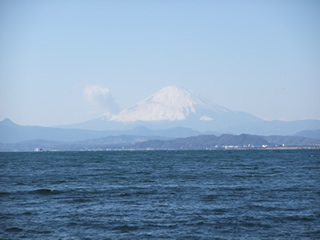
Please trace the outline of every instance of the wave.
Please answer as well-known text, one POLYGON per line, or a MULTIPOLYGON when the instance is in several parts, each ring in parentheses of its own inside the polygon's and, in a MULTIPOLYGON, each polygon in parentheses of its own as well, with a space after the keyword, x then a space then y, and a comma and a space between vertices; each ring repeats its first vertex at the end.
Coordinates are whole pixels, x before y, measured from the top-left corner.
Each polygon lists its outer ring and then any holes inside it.
POLYGON ((45 189, 39 189, 32 191, 29 192, 32 194, 47 195, 54 195, 61 194, 64 192, 62 191, 61 191, 53 189, 49 189, 43 188, 45 189))

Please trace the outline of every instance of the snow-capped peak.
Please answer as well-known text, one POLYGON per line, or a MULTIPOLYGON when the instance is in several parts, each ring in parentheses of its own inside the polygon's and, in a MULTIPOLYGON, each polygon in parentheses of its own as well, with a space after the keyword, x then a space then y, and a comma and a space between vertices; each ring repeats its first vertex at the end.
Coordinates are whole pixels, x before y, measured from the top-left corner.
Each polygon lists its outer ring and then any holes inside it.
POLYGON ((181 88, 176 86, 169 86, 164 88, 163 88, 151 96, 152 100, 156 102, 162 103, 168 105, 173 105, 178 106, 176 105, 183 106, 187 106, 193 103, 193 100, 190 91, 186 90, 185 88, 181 88))
MULTIPOLYGON (((122 111, 118 114, 112 116, 110 120, 122 122, 149 121, 158 121, 167 120, 172 121, 185 120, 190 114, 195 113, 200 109, 205 109, 213 111, 227 111, 224 108, 214 105, 209 104, 209 101, 206 100, 186 89, 181 87, 173 86, 169 86, 162 89, 141 101, 134 105, 122 111)), ((208 116, 206 120, 209 120, 208 116)))

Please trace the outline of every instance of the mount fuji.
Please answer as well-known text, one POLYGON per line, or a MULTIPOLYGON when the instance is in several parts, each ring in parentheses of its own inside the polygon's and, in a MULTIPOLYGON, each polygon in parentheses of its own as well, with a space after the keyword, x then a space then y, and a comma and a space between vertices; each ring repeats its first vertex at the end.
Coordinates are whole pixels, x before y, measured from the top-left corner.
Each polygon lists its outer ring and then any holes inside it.
POLYGON ((155 130, 173 128, 189 128, 203 132, 214 132, 238 134, 242 133, 268 135, 287 135, 294 134, 303 130, 311 130, 320 129, 320 120, 309 120, 285 122, 283 121, 265 121, 249 113, 231 110, 222 106, 217 105, 185 88, 174 86, 169 86, 159 90, 150 96, 116 114, 99 118, 82 123, 65 126, 68 127, 95 130, 126 130, 138 127, 144 127, 155 130))
POLYGON ((153 121, 183 121, 196 114, 200 121, 211 121, 214 119, 206 115, 207 114, 212 115, 212 113, 219 113, 231 111, 225 108, 214 104, 210 104, 209 101, 184 88, 173 86, 169 86, 162 89, 138 103, 122 111, 118 114, 111 117, 109 120, 127 123, 129 122, 144 121, 148 122, 153 121))
POLYGON ((248 125, 257 124, 262 120, 248 113, 234 111, 210 102, 210 101, 185 88, 174 86, 168 86, 161 89, 150 96, 135 104, 130 107, 123 110, 120 113, 95 119, 84 123, 75 124, 71 127, 99 130, 121 130, 128 129, 139 126, 143 126, 153 129, 160 129, 180 127, 191 128, 200 131, 209 131, 236 132, 234 127, 246 129, 248 125))

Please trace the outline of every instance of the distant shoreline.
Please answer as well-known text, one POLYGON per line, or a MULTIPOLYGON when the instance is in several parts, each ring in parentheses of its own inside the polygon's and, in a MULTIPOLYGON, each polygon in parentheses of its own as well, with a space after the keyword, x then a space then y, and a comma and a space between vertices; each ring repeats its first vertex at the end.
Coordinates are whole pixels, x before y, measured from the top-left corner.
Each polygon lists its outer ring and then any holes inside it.
POLYGON ((0 153, 40 153, 40 154, 44 152, 121 152, 121 151, 125 152, 132 151, 132 152, 137 151, 171 151, 258 151, 263 150, 261 151, 270 150, 320 150, 320 146, 281 146, 277 147, 246 147, 248 148, 240 147, 229 147, 225 148, 219 147, 220 148, 194 149, 150 149, 152 148, 146 149, 132 149, 128 148, 120 149, 90 149, 68 150, 57 150, 59 149, 52 150, 48 150, 44 149, 40 151, 20 151, 16 150, 8 151, 0 151, 0 153))

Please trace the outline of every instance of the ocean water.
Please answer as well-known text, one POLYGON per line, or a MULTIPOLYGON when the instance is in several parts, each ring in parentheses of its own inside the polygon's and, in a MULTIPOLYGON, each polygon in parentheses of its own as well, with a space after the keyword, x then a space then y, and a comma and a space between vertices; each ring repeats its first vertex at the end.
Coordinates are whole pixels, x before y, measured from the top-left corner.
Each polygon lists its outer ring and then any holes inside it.
POLYGON ((50 152, 28 153, 0 153, 0 239, 320 239, 320 150, 248 150, 246 151, 131 151, 103 152, 50 152))

